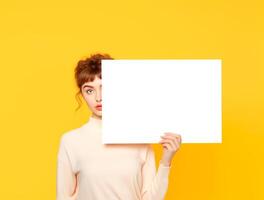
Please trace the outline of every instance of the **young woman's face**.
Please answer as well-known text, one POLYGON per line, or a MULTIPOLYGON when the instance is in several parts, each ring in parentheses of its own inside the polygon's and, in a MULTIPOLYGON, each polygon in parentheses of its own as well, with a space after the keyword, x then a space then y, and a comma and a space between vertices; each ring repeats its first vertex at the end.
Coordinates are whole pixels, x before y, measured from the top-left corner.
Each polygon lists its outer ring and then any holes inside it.
POLYGON ((102 89, 101 80, 100 78, 96 76, 93 82, 87 82, 82 85, 82 94, 88 106, 91 110, 93 114, 91 114, 95 117, 100 118, 102 117, 102 107, 98 108, 95 106, 102 105, 102 100, 101 91, 102 89))

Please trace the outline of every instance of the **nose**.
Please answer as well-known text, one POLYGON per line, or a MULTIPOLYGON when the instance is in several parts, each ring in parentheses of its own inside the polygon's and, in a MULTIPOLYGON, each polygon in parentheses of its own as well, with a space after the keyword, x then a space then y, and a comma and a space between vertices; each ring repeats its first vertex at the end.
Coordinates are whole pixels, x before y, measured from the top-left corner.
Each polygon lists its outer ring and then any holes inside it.
POLYGON ((102 101, 101 96, 101 91, 99 91, 96 96, 96 102, 101 102, 102 101))

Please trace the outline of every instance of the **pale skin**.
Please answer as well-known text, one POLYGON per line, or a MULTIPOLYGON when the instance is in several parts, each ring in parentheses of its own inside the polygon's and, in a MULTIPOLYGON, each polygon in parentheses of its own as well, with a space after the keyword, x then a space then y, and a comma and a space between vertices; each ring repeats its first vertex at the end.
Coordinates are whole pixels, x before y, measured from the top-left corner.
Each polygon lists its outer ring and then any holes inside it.
MULTIPOLYGON (((93 82, 87 82, 82 85, 81 90, 82 95, 88 106, 92 112, 92 116, 99 119, 102 119, 102 111, 96 109, 96 105, 101 104, 102 104, 102 98, 101 94, 102 88, 102 82, 100 78, 96 76, 93 82)), ((170 132, 166 132, 165 131, 164 136, 161 136, 161 140, 158 142, 162 145, 163 149, 163 153, 161 159, 161 163, 165 166, 171 166, 171 163, 173 158, 175 154, 179 149, 181 144, 181 135, 179 134, 174 133, 170 132)))

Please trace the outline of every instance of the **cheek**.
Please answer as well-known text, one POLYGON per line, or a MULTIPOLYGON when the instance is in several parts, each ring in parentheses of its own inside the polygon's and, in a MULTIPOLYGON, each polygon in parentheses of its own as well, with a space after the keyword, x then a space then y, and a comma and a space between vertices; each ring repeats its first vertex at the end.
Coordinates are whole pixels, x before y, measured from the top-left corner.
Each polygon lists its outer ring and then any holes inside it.
POLYGON ((92 96, 84 96, 84 98, 89 107, 94 107, 94 103, 92 99, 92 96))

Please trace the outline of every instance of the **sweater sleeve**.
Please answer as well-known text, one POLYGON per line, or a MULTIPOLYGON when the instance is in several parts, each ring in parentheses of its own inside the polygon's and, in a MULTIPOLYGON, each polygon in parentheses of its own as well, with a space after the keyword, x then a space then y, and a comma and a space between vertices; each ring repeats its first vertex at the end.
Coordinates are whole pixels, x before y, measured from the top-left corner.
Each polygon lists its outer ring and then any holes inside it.
POLYGON ((159 162, 159 167, 157 172, 156 174, 155 156, 154 151, 151 146, 150 143, 147 147, 145 162, 142 168, 143 183, 142 192, 142 200, 164 200, 168 187, 169 172, 171 167, 172 166, 166 166, 162 164, 164 163, 159 162))
POLYGON ((79 188, 77 178, 78 178, 77 174, 74 173, 71 160, 70 158, 70 154, 65 143, 65 139, 64 134, 61 138, 57 157, 57 170, 56 191, 56 200, 75 200, 77 196, 78 190, 79 188))

